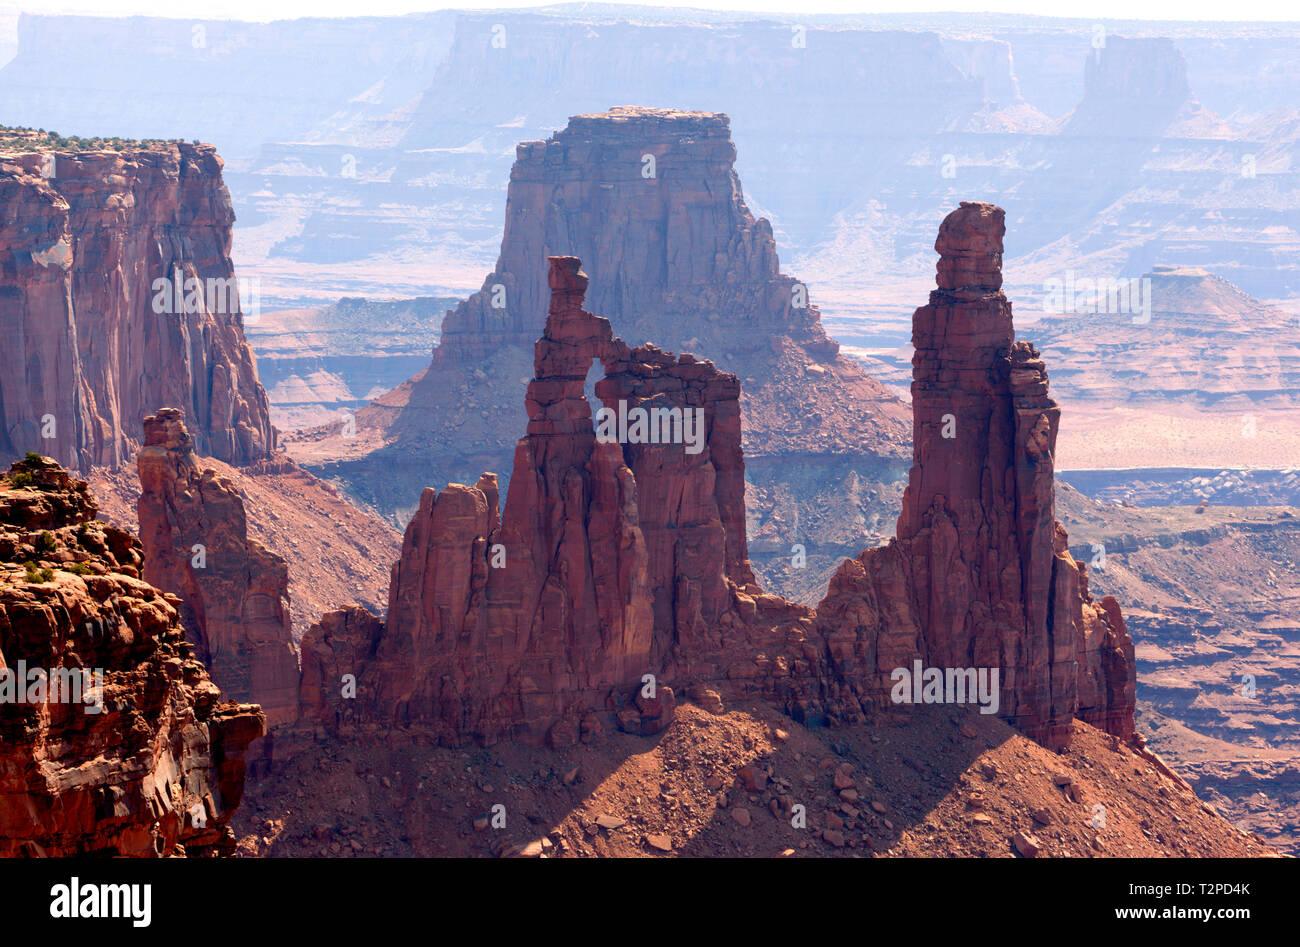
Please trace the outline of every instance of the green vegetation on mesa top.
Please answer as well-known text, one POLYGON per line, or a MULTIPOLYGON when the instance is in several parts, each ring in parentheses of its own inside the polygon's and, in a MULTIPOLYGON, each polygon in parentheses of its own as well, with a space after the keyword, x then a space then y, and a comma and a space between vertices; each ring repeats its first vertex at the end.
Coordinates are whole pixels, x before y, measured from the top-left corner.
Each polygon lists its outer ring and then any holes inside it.
POLYGON ((8 152, 95 151, 152 150, 176 143, 177 139, 129 139, 118 137, 94 137, 64 136, 56 132, 22 127, 12 127, 0 125, 0 150, 8 152))

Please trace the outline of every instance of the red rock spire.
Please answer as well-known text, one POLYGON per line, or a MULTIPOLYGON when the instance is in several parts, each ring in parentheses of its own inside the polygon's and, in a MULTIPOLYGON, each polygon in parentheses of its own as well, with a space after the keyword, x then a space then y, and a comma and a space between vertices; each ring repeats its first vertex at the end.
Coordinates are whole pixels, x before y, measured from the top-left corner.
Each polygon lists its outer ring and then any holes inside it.
POLYGON ((137 507, 145 558, 144 575, 149 582, 182 598, 179 608, 188 631, 216 683, 232 698, 260 703, 271 726, 292 721, 297 715, 299 670, 289 611, 288 574, 285 561, 248 536, 245 508, 237 488, 210 468, 200 469, 194 458, 193 442, 178 409, 165 408, 144 419, 145 444, 136 457, 142 490, 137 507))
POLYGON ((1000 289, 1004 211, 990 204, 965 202, 943 221, 936 242, 938 288, 913 316, 914 459, 893 544, 867 553, 837 575, 818 615, 824 624, 847 607, 840 595, 862 596, 885 575, 910 587, 901 620, 863 643, 878 667, 907 667, 915 657, 937 668, 999 668, 1001 686, 999 713, 1045 744, 1059 748, 1068 740, 1070 719, 1077 716, 1124 737, 1133 732, 1133 647, 1113 598, 1096 605, 1087 593, 1086 570, 1069 556, 1064 529, 1054 519, 1054 452, 1060 411, 1048 394, 1046 367, 1030 344, 1014 341, 1010 303, 1000 289), (903 575, 892 575, 898 554, 903 575))

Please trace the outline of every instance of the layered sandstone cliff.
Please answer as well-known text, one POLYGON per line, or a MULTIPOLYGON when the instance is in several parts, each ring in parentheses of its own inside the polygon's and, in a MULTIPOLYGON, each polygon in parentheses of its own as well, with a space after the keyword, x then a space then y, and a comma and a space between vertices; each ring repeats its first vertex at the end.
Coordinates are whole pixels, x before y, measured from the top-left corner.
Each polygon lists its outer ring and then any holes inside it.
POLYGON ((285 560, 249 537, 243 500, 231 482, 196 463, 193 444, 178 409, 165 408, 144 419, 145 444, 136 457, 141 486, 138 510, 141 542, 145 551, 144 576, 150 583, 179 596, 183 621, 198 654, 222 690, 233 698, 260 703, 271 726, 292 720, 297 713, 299 667, 290 614, 287 567, 285 560))
POLYGON ((997 712, 1052 749, 1065 746, 1075 716, 1124 738, 1133 735, 1134 653, 1116 601, 1093 602, 1053 511, 1053 457, 1059 410, 1047 395, 1046 371, 1030 345, 1013 340, 1010 305, 1001 291, 1002 210, 966 203, 944 222, 938 241, 940 287, 915 315, 915 460, 896 539, 843 564, 817 612, 764 593, 753 580, 745 544, 738 380, 706 362, 622 343, 605 320, 581 308, 588 281, 574 257, 551 257, 549 310, 527 396, 528 434, 519 441, 506 506, 499 516, 496 476, 423 494, 395 567, 386 624, 356 608, 328 616, 304 638, 304 715, 330 726, 348 719, 432 725, 443 743, 590 739, 611 722, 635 732, 655 732, 670 720, 677 690, 709 702, 739 696, 771 700, 805 723, 856 723, 893 701, 896 668, 982 669, 998 673, 997 712), (605 371, 594 389, 604 411, 620 416, 641 408, 701 412, 704 435, 697 451, 685 440, 647 443, 623 428, 611 439, 583 394, 584 382, 596 359, 605 371))
POLYGON ((265 731, 265 719, 258 706, 225 702, 186 640, 173 597, 139 579, 140 549, 132 535, 94 520, 97 507, 84 481, 74 480, 48 458, 32 458, 16 463, 0 483, 0 856, 122 855, 143 857, 229 853, 235 844, 227 824, 242 797, 246 747, 265 731))
POLYGON ((0 159, 0 304, 0 459, 30 450, 53 456, 69 467, 118 466, 127 461, 143 440, 142 417, 164 406, 182 406, 193 424, 197 450, 233 464, 245 464, 268 455, 274 443, 266 395, 258 382, 254 357, 243 337, 243 315, 230 257, 233 210, 221 174, 222 162, 210 145, 159 143, 127 151, 29 153, 0 159))

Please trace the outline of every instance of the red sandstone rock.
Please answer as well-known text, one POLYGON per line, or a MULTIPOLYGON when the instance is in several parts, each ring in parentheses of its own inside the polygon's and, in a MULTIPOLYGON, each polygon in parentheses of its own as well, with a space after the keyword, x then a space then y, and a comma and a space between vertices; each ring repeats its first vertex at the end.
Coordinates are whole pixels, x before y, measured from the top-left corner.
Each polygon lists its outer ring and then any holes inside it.
MULTIPOLYGON (((1047 394, 1046 370, 1031 346, 1013 341, 1010 305, 1000 290, 1003 211, 986 204, 964 204, 945 221, 938 239, 940 287, 914 316, 914 462, 895 541, 843 563, 817 613, 762 591, 753 581, 746 549, 738 382, 712 365, 645 345, 631 349, 613 335, 609 322, 581 308, 588 281, 574 257, 551 257, 549 312, 527 393, 528 433, 518 444, 508 497, 498 522, 496 477, 424 493, 394 570, 386 628, 369 616, 341 615, 309 633, 312 640, 345 636, 329 653, 347 655, 368 697, 359 707, 379 721, 431 724, 444 743, 510 738, 571 747, 579 719, 584 742, 604 717, 627 731, 649 735, 668 725, 676 703, 672 684, 776 701, 804 723, 855 723, 889 702, 894 668, 997 669, 999 713, 1051 748, 1064 747, 1076 716, 1125 738, 1133 733, 1134 669, 1132 644, 1114 600, 1094 603, 1054 515, 1053 457, 1059 410, 1047 394), (707 435, 698 454, 677 443, 600 442, 583 389, 588 370, 598 358, 606 374, 594 389, 605 407, 700 408, 707 435), (646 674, 655 676, 656 697, 639 696, 646 674)), ((303 706, 316 714, 332 704, 327 693, 303 693, 303 706)))
POLYGON ((339 723, 354 720, 358 715, 351 712, 370 697, 356 686, 356 675, 373 654, 385 624, 360 606, 351 605, 344 608, 326 613, 301 640, 301 693, 303 701, 300 712, 304 718, 339 723))
POLYGON ((284 560, 249 538, 242 499, 230 483, 197 466, 190 438, 178 410, 165 408, 144 420, 145 444, 137 456, 141 488, 138 510, 141 541, 145 550, 145 577, 153 584, 180 597, 180 609, 191 638, 217 684, 235 699, 257 702, 264 708, 270 727, 295 719, 299 701, 299 671, 289 612, 287 567, 284 560))
POLYGON ((42 669, 50 678, 82 668, 91 672, 91 697, 103 710, 88 714, 86 702, 68 702, 66 691, 31 704, 0 697, 0 856, 126 855, 144 857, 232 852, 235 838, 227 826, 243 792, 245 750, 265 729, 265 718, 257 706, 224 702, 188 643, 171 598, 138 578, 139 546, 130 534, 94 520, 96 507, 83 481, 73 480, 51 460, 19 461, 0 483, 0 669, 42 669), (36 575, 17 564, 33 560, 36 575))
POLYGON ((895 540, 842 565, 817 613, 839 676, 861 680, 879 702, 889 690, 889 671, 921 659, 926 667, 1001 669, 1000 714, 1046 745, 1060 749, 1068 739, 1070 720, 1076 716, 1120 736, 1132 735, 1135 686, 1133 648, 1114 600, 1096 605, 1087 593, 1086 570, 1069 556, 1064 530, 1054 517, 1053 456, 1060 412, 1048 394, 1046 368, 1030 344, 1014 341, 1010 304, 1000 290, 1003 210, 987 204, 965 203, 944 221, 937 240, 939 288, 914 315, 914 461, 895 540))
MULTIPOLYGON (((552 258, 549 313, 527 394, 528 434, 519 442, 507 501, 498 523, 496 477, 486 474, 474 488, 453 484, 439 495, 427 489, 409 526, 394 574, 386 628, 359 677, 380 720, 432 722, 446 742, 513 738, 569 743, 579 719, 584 742, 603 726, 592 711, 639 733, 654 734, 670 723, 676 701, 671 682, 682 676, 705 682, 734 677, 740 687, 756 691, 770 681, 774 657, 754 652, 749 617, 813 627, 809 611, 763 594, 753 584, 745 544, 738 384, 734 377, 688 355, 676 358, 648 345, 632 349, 613 336, 609 323, 581 308, 588 281, 575 257, 552 258), (589 367, 598 359, 607 373, 595 388, 605 407, 701 411, 703 427, 698 453, 688 452, 686 443, 599 443, 583 388, 589 367), (647 673, 656 675, 656 697, 633 702, 647 673)), ((304 692, 303 707, 322 707, 326 698, 304 692)))
POLYGON ((259 383, 252 353, 246 342, 230 256, 233 211, 221 174, 222 162, 211 146, 174 143, 129 152, 56 153, 53 176, 43 176, 44 154, 22 155, 0 162, 0 320, 10 331, 0 352, 0 460, 30 450, 54 456, 69 467, 117 466, 127 461, 143 439, 142 417, 166 405, 185 405, 191 415, 197 451, 243 465, 268 455, 274 443, 267 398, 259 383), (193 311, 159 296, 153 281, 176 277, 201 280, 202 292, 192 295, 193 311))

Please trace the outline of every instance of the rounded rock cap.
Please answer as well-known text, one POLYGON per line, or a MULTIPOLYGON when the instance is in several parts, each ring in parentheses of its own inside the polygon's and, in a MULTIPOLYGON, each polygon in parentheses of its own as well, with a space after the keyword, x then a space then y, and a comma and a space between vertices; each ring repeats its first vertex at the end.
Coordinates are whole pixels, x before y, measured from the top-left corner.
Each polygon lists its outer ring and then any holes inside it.
POLYGON ((940 254, 935 281, 941 290, 995 292, 1002 288, 1002 269, 1003 237, 1006 231, 1004 210, 994 204, 982 202, 961 202, 959 208, 950 213, 941 224, 934 248, 940 254))

